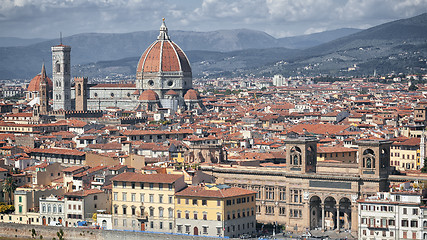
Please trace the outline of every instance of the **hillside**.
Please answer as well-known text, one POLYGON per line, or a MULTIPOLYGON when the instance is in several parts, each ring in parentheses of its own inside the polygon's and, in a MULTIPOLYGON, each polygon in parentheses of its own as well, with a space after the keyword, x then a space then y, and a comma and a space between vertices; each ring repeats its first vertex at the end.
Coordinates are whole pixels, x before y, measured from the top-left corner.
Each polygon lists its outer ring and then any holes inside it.
MULTIPOLYGON (((354 29, 350 30, 346 29, 330 31, 308 35, 277 39, 263 32, 245 29, 238 29, 236 30, 222 30, 207 32, 170 31, 171 38, 175 42, 185 51, 196 50, 220 52, 225 52, 249 49, 260 49, 280 47, 291 48, 307 48, 327 41, 360 30, 354 29)), ((157 38, 158 31, 146 31, 142 32, 138 32, 119 34, 93 33, 77 34, 63 39, 63 43, 72 46, 72 64, 78 66, 78 65, 102 61, 114 61, 131 57, 140 56, 145 49, 157 38)), ((0 60, 0 78, 30 78, 39 72, 43 61, 47 63, 47 71, 50 72, 50 50, 51 46, 57 45, 60 40, 56 39, 41 42, 26 46, 4 47, 0 47, 0 55, 5 57, 0 60), (25 67, 21 64, 25 62, 25 67)), ((5 38, 0 38, 0 42, 5 38)))

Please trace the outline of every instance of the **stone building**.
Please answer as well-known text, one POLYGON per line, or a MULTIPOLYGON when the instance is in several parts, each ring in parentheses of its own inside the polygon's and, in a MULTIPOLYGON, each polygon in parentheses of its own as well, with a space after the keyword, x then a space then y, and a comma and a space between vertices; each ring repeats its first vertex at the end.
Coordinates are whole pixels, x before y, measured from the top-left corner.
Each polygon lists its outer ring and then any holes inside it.
MULTIPOLYGON (((171 113, 189 110, 204 111, 205 109, 199 95, 192 87, 192 72, 189 60, 182 49, 170 39, 166 25, 163 19, 159 35, 156 40, 144 51, 138 63, 135 83, 127 83, 113 84, 109 83, 89 84, 87 78, 75 77, 73 87, 70 69, 71 65, 71 47, 61 44, 52 47, 52 82, 48 79, 48 87, 53 88, 53 111, 63 110, 67 112, 73 110, 84 112, 90 110, 104 110, 110 107, 116 107, 127 110, 133 110, 156 111, 161 108, 166 109, 171 113)), ((27 92, 27 101, 39 96, 40 75, 37 75, 30 83, 27 92)))
POLYGON ((387 191, 389 182, 390 142, 369 140, 357 142, 358 146, 358 159, 357 163, 330 164, 316 161, 318 139, 302 137, 303 138, 289 138, 285 140, 286 146, 287 162, 286 167, 277 168, 269 167, 230 167, 222 165, 202 166, 203 171, 216 177, 220 183, 256 191, 256 207, 257 221, 264 223, 276 223, 285 226, 287 230, 296 231, 304 231, 308 229, 328 229, 357 231, 358 224, 356 200, 375 194, 379 191, 387 191))

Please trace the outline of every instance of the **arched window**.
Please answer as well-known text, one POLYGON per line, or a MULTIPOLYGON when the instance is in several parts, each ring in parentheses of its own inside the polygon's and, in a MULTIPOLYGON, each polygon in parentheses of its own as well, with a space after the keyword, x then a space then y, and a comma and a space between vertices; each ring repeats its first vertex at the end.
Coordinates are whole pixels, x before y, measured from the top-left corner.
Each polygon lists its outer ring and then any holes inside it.
POLYGON ((82 95, 81 90, 82 92, 81 85, 82 84, 78 84, 78 89, 77 90, 78 96, 81 96, 82 95))
POLYGON ((51 205, 49 203, 47 206, 47 212, 50 213, 51 211, 51 205))
POLYGON ((46 210, 46 205, 44 204, 42 204, 42 212, 44 212, 45 214, 46 210))
POLYGON ((58 62, 57 61, 55 66, 56 68, 56 72, 60 72, 60 63, 58 62))
POLYGON ((57 208, 56 205, 53 205, 53 213, 56 213, 57 208))

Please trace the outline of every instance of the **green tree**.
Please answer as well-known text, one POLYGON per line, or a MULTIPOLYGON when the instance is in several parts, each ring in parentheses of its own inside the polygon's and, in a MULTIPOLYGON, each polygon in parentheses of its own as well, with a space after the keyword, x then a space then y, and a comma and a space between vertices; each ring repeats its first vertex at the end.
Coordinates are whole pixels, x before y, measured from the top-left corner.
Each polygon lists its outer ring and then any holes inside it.
POLYGON ((8 194, 9 197, 8 202, 11 206, 12 202, 12 193, 16 190, 17 186, 16 182, 15 181, 12 177, 9 177, 5 179, 3 183, 3 192, 8 194))

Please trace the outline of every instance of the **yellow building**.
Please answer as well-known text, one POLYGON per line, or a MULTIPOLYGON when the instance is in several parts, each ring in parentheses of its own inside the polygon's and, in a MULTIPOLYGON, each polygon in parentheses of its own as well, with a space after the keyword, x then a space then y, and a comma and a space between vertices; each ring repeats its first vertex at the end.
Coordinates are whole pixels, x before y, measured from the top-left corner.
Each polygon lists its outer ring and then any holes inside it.
POLYGON ((202 185, 198 186, 190 186, 181 191, 176 193, 175 205, 176 227, 176 232, 194 235, 229 237, 237 237, 243 234, 255 233, 256 229, 256 218, 255 214, 256 200, 255 198, 256 192, 250 190, 234 187, 230 187, 226 185, 202 185))
POLYGON ((411 138, 402 142, 396 142, 392 144, 390 152, 391 159, 390 160, 390 166, 395 167, 398 171, 412 170, 416 170, 420 168, 420 138, 411 138))
POLYGON ((328 160, 333 160, 340 161, 344 163, 356 163, 357 155, 357 149, 343 147, 339 146, 329 147, 318 146, 317 151, 317 161, 320 162, 328 160))
POLYGON ((112 215, 113 229, 130 230, 136 230, 174 233, 174 193, 186 187, 183 175, 167 174, 146 174, 126 172, 112 178, 113 185, 112 186, 112 215))

